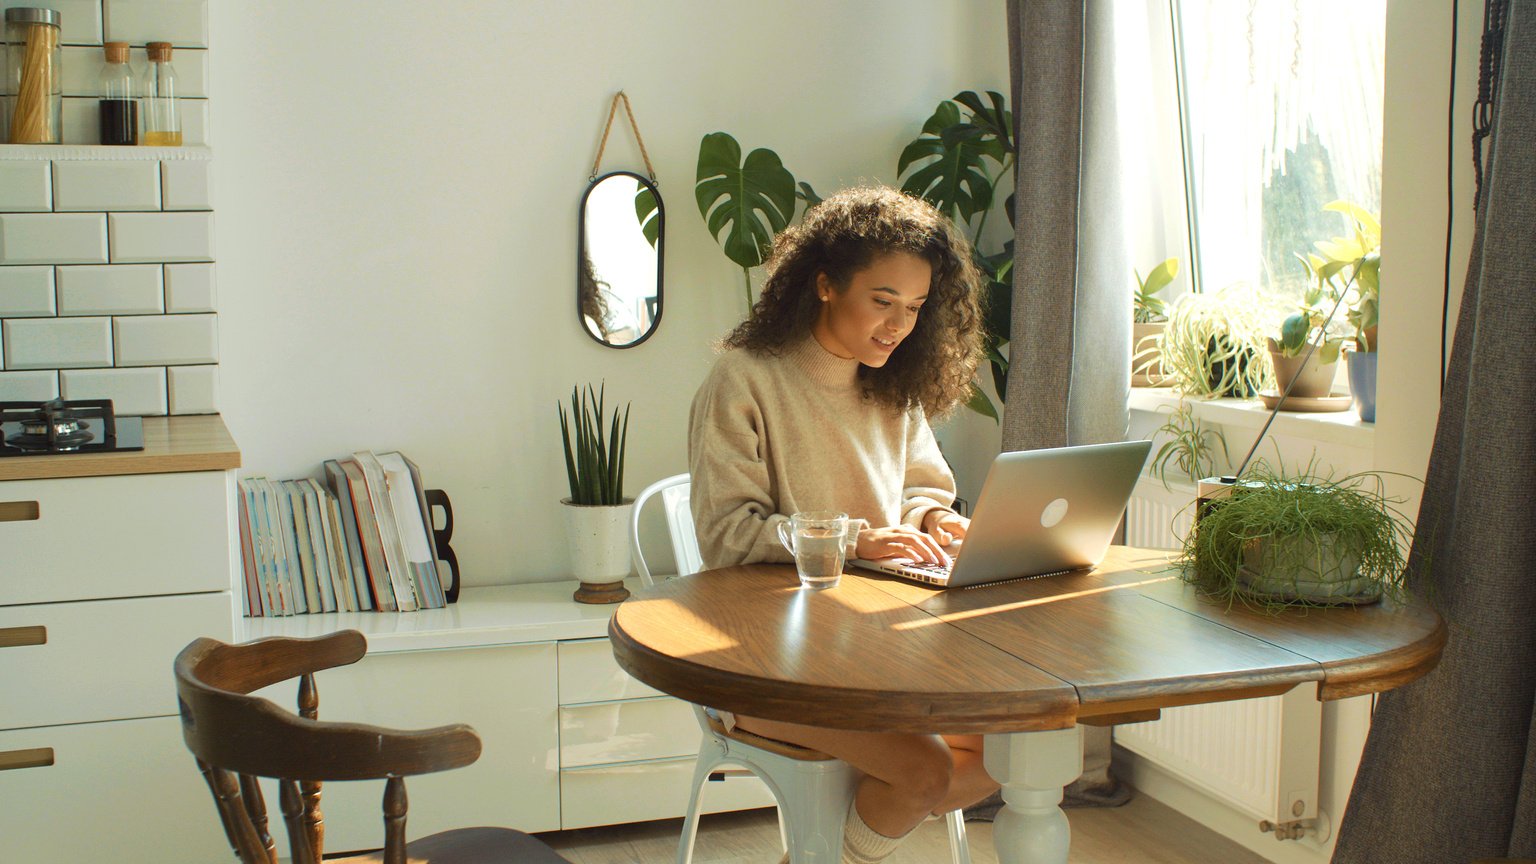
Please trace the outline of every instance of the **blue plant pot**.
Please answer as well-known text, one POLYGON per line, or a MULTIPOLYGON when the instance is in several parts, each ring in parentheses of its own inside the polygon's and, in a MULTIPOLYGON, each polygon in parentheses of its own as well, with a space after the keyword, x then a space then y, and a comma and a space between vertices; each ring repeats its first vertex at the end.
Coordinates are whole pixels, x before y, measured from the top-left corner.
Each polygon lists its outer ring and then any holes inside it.
POLYGON ((1348 373, 1354 408, 1364 422, 1375 422, 1377 382, 1377 352, 1350 351, 1346 353, 1348 365, 1348 373))

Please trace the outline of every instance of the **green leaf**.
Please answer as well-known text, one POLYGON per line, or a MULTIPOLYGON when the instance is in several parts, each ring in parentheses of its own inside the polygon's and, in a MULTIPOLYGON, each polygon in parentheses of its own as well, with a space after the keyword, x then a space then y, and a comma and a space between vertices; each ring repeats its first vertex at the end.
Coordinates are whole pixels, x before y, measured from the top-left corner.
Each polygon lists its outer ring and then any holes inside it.
POLYGON ((987 210, 992 204, 993 184, 983 166, 983 157, 1002 160, 1001 143, 977 126, 961 122, 959 107, 954 102, 946 101, 941 103, 923 127, 923 135, 906 146, 898 161, 898 175, 905 174, 909 168, 916 167, 903 183, 902 191, 925 199, 959 223, 968 224, 974 216, 987 210))
POLYGON ((1013 121, 1012 114, 1008 110, 1003 96, 995 91, 986 91, 991 104, 984 104, 978 94, 973 91, 963 91, 952 99, 972 111, 972 123, 996 139, 1002 152, 1008 153, 1013 151, 1012 136, 1013 121))
POLYGON ((700 212, 710 232, 723 247, 727 257, 744 268, 758 266, 766 259, 774 236, 788 225, 795 208, 795 180, 773 151, 762 149, 752 150, 743 162, 739 144, 728 133, 717 132, 704 136, 700 145, 695 193, 700 212))
POLYGON ((977 413, 990 418, 1000 423, 999 413, 990 399, 980 387, 973 381, 970 386, 970 395, 965 405, 971 410, 977 413))
POLYGON ((802 181, 798 183, 798 190, 795 197, 805 202, 808 208, 813 207, 820 203, 823 199, 816 193, 808 183, 802 181))
POLYGON ((1305 343, 1312 326, 1310 316, 1304 312, 1298 312, 1287 317, 1281 325, 1281 345, 1283 355, 1292 357, 1297 356, 1305 343))
POLYGON ((643 184, 639 184, 634 199, 635 212, 643 235, 653 248, 657 245, 661 226, 660 213, 657 197, 653 188, 643 184))
POLYGON ((1337 339, 1327 339, 1318 347, 1319 362, 1325 365, 1338 362, 1343 344, 1343 340, 1337 339))
POLYGON ((1168 258, 1153 269, 1142 283, 1143 293, 1150 295, 1158 292, 1167 287, 1177 275, 1179 270, 1179 263, 1177 258, 1168 258))

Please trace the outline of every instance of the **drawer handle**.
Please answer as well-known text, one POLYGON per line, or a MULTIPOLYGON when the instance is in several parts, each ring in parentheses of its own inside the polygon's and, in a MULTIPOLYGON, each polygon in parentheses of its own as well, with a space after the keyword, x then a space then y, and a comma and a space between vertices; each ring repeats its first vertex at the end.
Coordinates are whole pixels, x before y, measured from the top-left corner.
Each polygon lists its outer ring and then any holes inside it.
POLYGON ((53 766, 54 762, 54 753, 53 748, 36 748, 22 750, 0 751, 0 771, 29 768, 53 766))
POLYGON ((0 648, 4 648, 34 646, 46 644, 47 640, 47 634, 46 627, 41 625, 33 625, 4 628, 0 628, 0 648))
POLYGON ((9 501, 0 503, 0 522, 34 521, 39 519, 39 505, 37 501, 9 501))

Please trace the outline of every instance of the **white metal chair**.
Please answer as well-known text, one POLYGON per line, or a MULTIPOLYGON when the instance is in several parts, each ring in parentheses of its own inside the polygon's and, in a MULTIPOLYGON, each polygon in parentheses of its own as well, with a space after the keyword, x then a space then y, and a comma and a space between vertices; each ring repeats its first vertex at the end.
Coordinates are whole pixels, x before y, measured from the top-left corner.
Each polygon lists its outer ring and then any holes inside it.
MULTIPOLYGON (((794 864, 835 864, 841 860, 843 823, 858 782, 858 771, 846 763, 820 752, 738 730, 728 730, 718 718, 696 705, 693 710, 703 732, 676 864, 691 864, 700 813, 702 788, 711 778, 725 774, 723 766, 737 766, 762 779, 778 802, 781 839, 794 864)), ((635 498, 630 524, 631 554, 645 586, 655 584, 641 547, 639 528, 642 509, 648 500, 660 493, 679 576, 692 575, 703 568, 693 524, 690 506, 690 475, 681 473, 652 483, 635 498)), ((956 810, 947 814, 952 864, 970 864, 962 811, 956 810)))

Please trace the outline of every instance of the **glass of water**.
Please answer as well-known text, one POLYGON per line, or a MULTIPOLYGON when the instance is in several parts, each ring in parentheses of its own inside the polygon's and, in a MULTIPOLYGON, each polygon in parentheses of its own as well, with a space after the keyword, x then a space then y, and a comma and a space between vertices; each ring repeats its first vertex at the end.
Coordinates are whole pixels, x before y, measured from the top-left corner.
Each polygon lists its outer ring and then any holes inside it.
POLYGON ((803 588, 818 589, 837 587, 845 562, 845 544, 850 524, 846 514, 832 511, 808 511, 794 514, 789 520, 778 524, 777 530, 780 541, 795 557, 796 568, 803 588))

